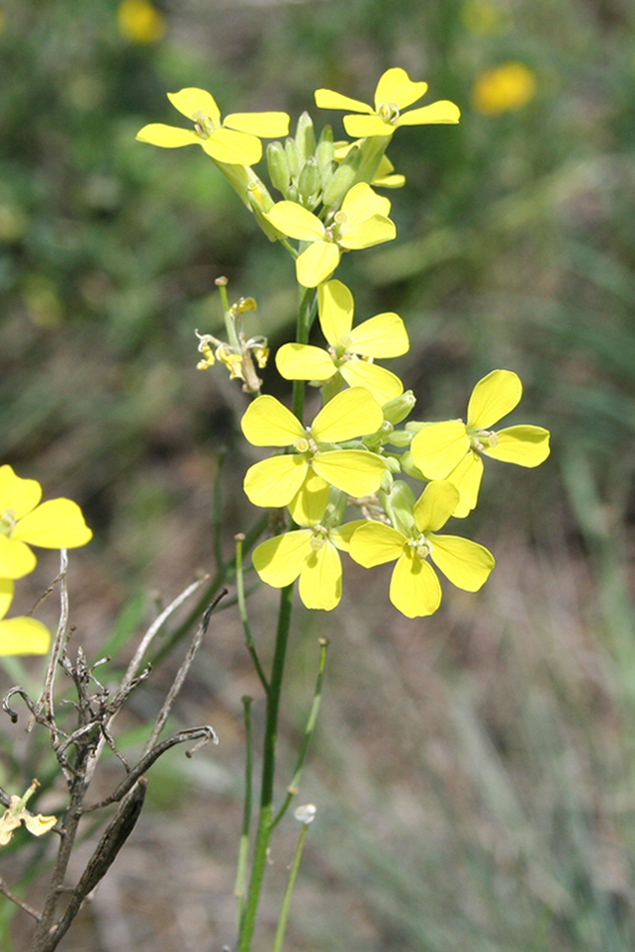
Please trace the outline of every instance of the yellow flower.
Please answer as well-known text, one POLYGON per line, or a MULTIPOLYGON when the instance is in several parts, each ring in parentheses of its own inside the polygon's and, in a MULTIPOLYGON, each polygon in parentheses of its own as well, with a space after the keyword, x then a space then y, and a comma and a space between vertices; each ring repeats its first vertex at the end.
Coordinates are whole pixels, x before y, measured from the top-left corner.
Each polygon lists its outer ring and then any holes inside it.
MULTIPOLYGON (((257 446, 293 447, 294 453, 275 456, 252 465, 245 474, 244 491, 252 504, 263 507, 284 507, 293 503, 295 497, 305 489, 308 475, 315 474, 321 481, 312 490, 317 491, 331 485, 352 496, 358 497, 374 493, 379 488, 386 467, 381 457, 365 450, 343 449, 332 445, 377 431, 383 425, 383 414, 379 405, 366 390, 356 387, 338 394, 321 409, 310 427, 305 428, 290 410, 272 396, 264 395, 253 400, 242 419, 241 426, 247 440, 257 446)), ((302 516, 303 506, 295 506, 294 519, 302 516)))
POLYGON ((53 816, 34 815, 25 809, 26 804, 39 784, 35 779, 23 797, 14 795, 10 797, 11 804, 0 818, 0 846, 6 845, 11 839, 15 830, 24 822, 25 826, 29 832, 36 836, 40 836, 52 829, 57 824, 57 818, 53 816))
POLYGON ((211 94, 198 88, 186 88, 174 94, 167 93, 169 100, 176 109, 194 122, 194 131, 156 123, 144 126, 136 136, 138 140, 166 148, 175 148, 192 144, 199 144, 211 158, 220 163, 250 166, 262 158, 262 145, 259 137, 273 138, 288 135, 289 117, 283 112, 242 113, 232 114, 222 120, 219 108, 211 94))
POLYGON ((446 577, 457 587, 470 592, 478 591, 487 579, 495 564, 493 555, 482 545, 460 537, 437 534, 437 530, 443 527, 458 503, 459 493, 456 487, 448 481, 432 481, 424 490, 413 509, 413 523, 408 533, 379 522, 367 521, 353 532, 349 550, 351 557, 365 568, 396 560, 390 583, 389 597, 393 605, 408 618, 432 615, 439 607, 442 595, 440 584, 436 574, 428 561, 428 556, 446 577))
POLYGON ((117 21, 119 30, 122 36, 134 43, 144 44, 157 42, 164 36, 166 28, 165 16, 146 0, 123 0, 117 10, 117 21))
POLYGON ((345 115, 342 121, 348 135, 355 139, 376 136, 391 136, 398 127, 406 125, 457 123, 460 117, 460 111, 456 105, 448 101, 439 101, 402 114, 402 110, 419 100, 429 88, 425 82, 414 82, 410 80, 406 71, 400 68, 393 68, 386 71, 380 78, 375 91, 374 108, 362 102, 327 89, 320 89, 315 92, 316 105, 320 108, 352 111, 363 115, 345 115))
MULTIPOLYGON (((330 611, 340 603, 342 587, 342 567, 338 549, 348 551, 351 536, 359 522, 350 523, 337 527, 331 527, 319 521, 323 519, 326 502, 324 498, 320 510, 313 518, 296 520, 303 528, 276 536, 260 544, 253 553, 253 564, 262 581, 275 588, 283 588, 299 579, 299 595, 306 608, 330 611)), ((314 474, 312 478, 313 483, 322 482, 314 474)))
POLYGON ((507 62, 497 67, 487 70, 479 76, 474 84, 471 95, 473 104, 476 110, 483 115, 495 115, 505 112, 519 109, 526 105, 535 95, 537 86, 534 73, 524 64, 520 62, 507 62))
POLYGON ((12 601, 14 586, 13 581, 6 579, 0 579, 0 656, 15 655, 34 655, 45 654, 48 650, 50 642, 50 634, 47 628, 37 620, 24 616, 4 619, 12 601))
POLYGON ((512 426, 496 432, 489 430, 491 426, 514 409, 522 397, 522 383, 516 374, 506 370, 494 370, 478 382, 473 391, 468 404, 467 423, 457 420, 425 425, 414 437, 411 444, 412 459, 424 476, 430 480, 449 479, 460 491, 460 500, 454 512, 456 516, 465 517, 476 505, 484 467, 480 454, 526 467, 536 467, 549 456, 549 431, 541 427, 526 425, 512 426))
POLYGON ((396 375, 372 363, 375 357, 395 357, 406 353, 409 348, 408 334, 400 317, 392 312, 380 314, 353 328, 354 301, 350 290, 337 279, 320 284, 318 291, 318 312, 322 331, 330 347, 328 351, 311 345, 292 343, 283 345, 276 354, 276 365, 282 377, 291 380, 310 380, 323 382, 338 374, 351 387, 360 386, 368 390, 381 405, 403 393, 403 385, 396 375))
POLYGON ((85 545, 92 537, 92 531, 86 526, 80 507, 70 499, 59 498, 39 504, 43 492, 38 481, 19 478, 8 464, 0 468, 0 578, 18 579, 29 573, 35 568, 37 560, 28 545, 34 545, 46 548, 71 548, 85 545))
POLYGON ((344 199, 340 210, 336 212, 331 223, 327 226, 315 215, 295 202, 283 201, 276 203, 264 217, 280 232, 289 237, 310 244, 296 259, 296 274, 298 282, 305 287, 316 287, 331 276, 337 267, 343 250, 354 250, 366 248, 396 238, 396 227, 388 217, 391 205, 388 199, 377 195, 367 183, 359 183, 350 189, 344 199))

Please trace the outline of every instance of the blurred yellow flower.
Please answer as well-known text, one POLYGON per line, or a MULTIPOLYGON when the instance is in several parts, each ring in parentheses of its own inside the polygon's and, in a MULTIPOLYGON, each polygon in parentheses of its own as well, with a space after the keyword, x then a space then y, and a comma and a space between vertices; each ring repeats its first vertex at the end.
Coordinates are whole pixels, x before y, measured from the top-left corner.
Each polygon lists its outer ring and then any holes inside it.
POLYGON ((133 43, 148 44, 157 42, 163 38, 166 30, 166 20, 162 13, 155 8, 148 0, 123 0, 117 10, 117 23, 120 34, 126 39, 133 43))
POLYGON ((485 71, 477 79, 472 89, 471 97, 475 109, 483 115, 494 115, 519 109, 526 105, 535 96, 537 85, 535 74, 524 64, 520 62, 511 61, 485 71))
POLYGON ((50 634, 47 628, 40 622, 27 616, 19 616, 6 619, 5 616, 11 604, 13 597, 14 585, 13 581, 6 579, 0 579, 0 656, 15 655, 39 655, 47 653, 50 642, 50 634))

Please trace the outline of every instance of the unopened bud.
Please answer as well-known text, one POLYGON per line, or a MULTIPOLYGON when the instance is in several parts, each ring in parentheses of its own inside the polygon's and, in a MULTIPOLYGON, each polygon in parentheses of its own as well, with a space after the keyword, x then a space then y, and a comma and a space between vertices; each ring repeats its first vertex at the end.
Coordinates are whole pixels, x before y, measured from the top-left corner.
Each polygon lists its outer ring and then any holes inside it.
POLYGON ((406 430, 394 430, 387 441, 392 445, 396 447, 403 448, 409 446, 413 437, 412 433, 406 430))
POLYGON ((398 459, 394 457, 390 456, 383 457, 385 464, 387 468, 392 474, 396 474, 400 473, 401 469, 400 463, 398 459))
POLYGON ((319 168, 322 174, 334 159, 334 151, 333 136, 331 127, 327 126, 323 130, 315 153, 319 168), (324 135, 328 129, 330 134, 324 135))
POLYGON ((316 146, 316 142, 313 121, 308 113, 305 110, 300 116, 297 123, 296 134, 295 139, 299 152, 301 164, 306 163, 309 157, 314 155, 316 146))
POLYGON ((285 148, 281 142, 276 141, 268 144, 266 153, 269 176, 274 187, 284 195, 290 182, 290 172, 289 165, 285 148))
POLYGON ((326 207, 339 205, 346 194, 354 184, 357 172, 361 163, 361 152, 358 146, 353 146, 349 151, 337 170, 334 173, 324 194, 323 201, 326 207))
POLYGON ((391 490, 393 482, 393 476, 387 467, 384 472, 382 476, 381 483, 381 489, 385 492, 389 493, 391 490))
POLYGON ((293 138, 290 137, 285 140, 285 150, 290 174, 292 178, 296 178, 299 174, 301 166, 300 154, 297 144, 293 138))
POLYGON ((310 156, 305 163, 298 180, 298 190, 300 198, 308 204, 317 196, 320 190, 321 184, 320 174, 317 161, 315 156, 310 156))
POLYGON ((386 420, 394 425, 401 422, 407 417, 414 407, 416 403, 416 399, 412 391, 406 391, 399 396, 394 398, 382 406, 385 421, 386 420))
POLYGON ((400 460, 402 469, 405 474, 413 478, 420 480, 425 481, 423 474, 414 463, 412 457, 411 452, 407 449, 401 456, 400 460))

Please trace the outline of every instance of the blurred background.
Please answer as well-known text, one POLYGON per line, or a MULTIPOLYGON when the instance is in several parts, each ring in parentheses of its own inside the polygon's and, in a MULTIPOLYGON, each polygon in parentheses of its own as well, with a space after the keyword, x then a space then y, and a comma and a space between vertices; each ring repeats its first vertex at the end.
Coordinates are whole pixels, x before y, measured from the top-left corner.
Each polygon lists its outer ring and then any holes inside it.
MULTIPOLYGON (((342 134, 339 115, 319 115, 311 94, 321 86, 370 102, 379 74, 397 64, 431 86, 427 101, 450 98, 462 109, 461 125, 401 128, 388 153, 407 186, 390 194, 399 241, 346 257, 338 274, 355 292, 357 319, 394 309, 406 320, 414 347, 392 365, 418 397, 417 419, 462 417, 474 382, 496 366, 515 370, 526 388, 513 420, 551 428, 553 453, 539 471, 488 465, 480 503, 461 531, 492 548, 499 565, 477 597, 446 587, 442 609, 431 619, 407 621, 386 600, 388 573, 378 570, 371 591, 364 571, 348 563, 343 604, 333 615, 297 610, 283 713, 280 794, 288 781, 308 712, 321 635, 331 639, 324 703, 299 801, 316 803, 286 947, 291 952, 456 952, 616 952, 634 947, 635 615, 632 602, 635 440, 635 8, 631 0, 303 0, 292 1, 4 0, 0 5, 0 426, 4 462, 43 483, 46 496, 69 495, 82 505, 96 540, 70 557, 72 623, 92 659, 116 647, 115 677, 161 598, 169 602, 200 570, 215 571, 212 506, 221 458, 222 552, 231 558, 234 532, 249 530, 256 514, 240 494, 240 475, 252 459, 235 429, 247 399, 221 367, 198 373, 195 329, 212 333, 222 325, 215 278, 227 276, 230 300, 255 295, 259 306, 250 326, 277 346, 290 336, 296 296, 290 263, 261 233, 201 149, 161 150, 134 141, 146 122, 181 123, 164 94, 192 85, 213 91, 224 113, 279 108, 296 117, 304 108, 342 134)), ((221 747, 203 750, 190 762, 175 750, 150 772, 149 802, 127 847, 61 947, 62 952, 210 952, 234 941, 233 876, 240 822, 243 746, 240 695, 260 697, 234 606, 216 616, 208 642, 175 712, 176 725, 214 724, 221 747)), ((0 784, 14 794, 46 772, 45 741, 4 720, 0 745, 0 784)), ((257 951, 269 949, 297 829, 288 819, 272 854, 257 951)), ((180 647, 132 702, 119 742, 133 752, 182 653, 180 647)), ((260 590, 252 600, 252 622, 264 658, 269 654, 277 594, 260 590)), ((20 834, 0 865, 7 881, 35 876, 33 846, 20 834)), ((0 898, 0 934, 5 952, 27 948, 28 922, 0 898)), ((36 696, 43 662, 3 662, 1 684, 24 683, 36 696)), ((26 609, 58 571, 53 553, 20 592, 26 609)), ((61 809, 63 790, 53 781, 37 803, 43 813, 61 809)), ((54 624, 56 607, 49 599, 39 615, 54 624)), ((35 880, 26 894, 35 906, 41 893, 35 880)))

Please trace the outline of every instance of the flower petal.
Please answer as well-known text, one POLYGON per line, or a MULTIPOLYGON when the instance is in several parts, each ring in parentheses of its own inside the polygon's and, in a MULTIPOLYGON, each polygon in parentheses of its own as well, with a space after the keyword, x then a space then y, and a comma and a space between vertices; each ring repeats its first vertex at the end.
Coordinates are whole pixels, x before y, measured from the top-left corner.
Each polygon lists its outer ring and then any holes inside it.
POLYGON ((346 218, 346 228, 361 224, 374 215, 388 216, 391 208, 391 203, 389 199, 379 195, 365 182, 355 184, 348 192, 342 203, 341 211, 346 218))
POLYGON ((266 508, 280 508, 288 505, 301 488, 308 470, 308 464, 304 456, 294 455, 275 456, 252 465, 246 472, 244 482, 244 489, 245 493, 252 504, 266 508))
POLYGON ((361 387, 367 390, 380 405, 384 404, 403 393, 403 384, 399 377, 385 369, 367 361, 354 359, 346 362, 339 367, 339 372, 351 388, 361 387))
POLYGON ((251 402, 241 420, 241 427, 244 435, 249 442, 256 446, 264 446, 283 447, 290 446, 305 435, 305 431, 300 422, 291 411, 275 398, 269 395, 261 395, 251 402))
POLYGON ((361 519, 345 523, 335 528, 329 530, 329 537, 333 544, 339 549, 343 551, 350 552, 350 545, 353 534, 362 526, 367 524, 368 520, 361 519))
POLYGON ((382 105, 395 105, 400 110, 410 105, 424 96, 428 88, 427 82, 412 82, 403 68, 391 68, 384 72, 377 84, 374 99, 376 110, 382 105))
POLYGON ((318 309, 320 325, 325 338, 332 347, 340 346, 340 339, 351 332, 354 309, 354 303, 353 296, 348 287, 338 280, 334 279, 319 285, 318 291, 318 309))
POLYGON ((319 411, 311 426, 311 433, 316 441, 321 442, 337 443, 367 434, 375 433, 383 424, 383 415, 380 405, 364 388, 357 387, 338 394, 319 411))
POLYGON ((260 137, 269 138, 288 136, 290 119, 285 112, 255 112, 253 113, 241 113, 228 115, 223 121, 223 125, 238 131, 260 137))
POLYGON ((289 237, 303 241, 316 241, 324 238, 325 230, 323 223, 312 213, 295 202, 289 201, 282 201, 275 204, 264 217, 278 230, 289 237))
POLYGON ((454 124, 458 123, 461 115, 458 107, 450 101, 442 100, 421 108, 407 112, 399 117, 395 123, 396 127, 426 124, 454 124))
POLYGON ((25 543, 11 539, 4 535, 0 535, 0 577, 6 579, 19 579, 32 572, 37 563, 36 557, 25 543))
POLYGON ((349 350, 363 356, 386 359, 403 355, 409 350, 410 344, 408 335, 403 320, 394 312, 385 312, 368 319, 351 330, 349 335, 351 342, 349 350))
POLYGON ((376 115, 365 116, 351 115, 346 115, 342 120, 347 135, 354 139, 360 139, 378 136, 385 137, 392 136, 395 130, 396 126, 386 122, 376 115))
POLYGON ((402 533, 388 525, 374 521, 366 521, 354 532, 350 541, 349 553, 354 560, 366 568, 371 567, 398 559, 403 554, 406 538, 402 533))
POLYGON ((338 450, 316 454, 311 464, 315 472, 331 485, 356 498, 373 494, 379 489, 385 470, 385 464, 380 457, 372 453, 359 450, 338 450))
POLYGON ((0 578, 0 619, 4 618, 9 608, 13 598, 14 590, 14 584, 12 580, 5 578, 0 578))
POLYGON ((11 466, 6 464, 0 467, 0 516, 7 510, 11 510, 15 519, 20 519, 37 506, 40 501, 42 494, 41 486, 36 480, 26 479, 17 476, 11 466))
POLYGON ((494 370, 479 381, 474 388, 468 404, 467 423, 468 429, 487 429, 514 409, 522 397, 522 385, 519 377, 513 372, 505 370, 494 370))
POLYGON ((341 600, 342 584, 342 570, 341 561, 338 551, 327 539, 317 551, 311 551, 304 563, 300 574, 299 591, 300 597, 306 608, 329 611, 335 608, 341 600))
POLYGON ((302 569, 304 559, 311 553, 310 544, 313 534, 312 529, 302 529, 279 535, 267 540, 256 547, 253 553, 252 560, 255 569, 261 579, 269 585, 276 588, 286 587, 297 579, 302 569))
POLYGON ((252 165, 260 161, 262 154, 262 144, 257 137, 222 127, 212 133, 209 138, 198 140, 206 153, 216 161, 227 164, 242 165, 252 165))
POLYGON ((321 283, 329 278, 337 267, 340 259, 340 249, 335 243, 320 240, 312 243, 296 260, 296 278, 303 287, 316 287, 321 283))
POLYGON ((307 526, 316 526, 322 518, 330 496, 330 485, 309 468, 302 486, 295 496, 288 505, 288 509, 293 519, 298 525, 307 526))
POLYGON ((457 587, 466 591, 475 592, 479 590, 486 581, 495 565, 495 560, 492 554, 483 546, 470 540, 454 536, 433 534, 430 539, 432 560, 448 579, 457 587))
POLYGON ((318 108, 337 110, 350 110, 373 114, 373 110, 370 105, 328 89, 322 88, 315 91, 315 101, 318 108))
POLYGON ((414 437, 411 444, 411 452, 414 463, 427 479, 444 479, 457 465, 470 448, 470 441, 464 424, 459 419, 440 423, 433 423, 422 428, 414 437))
POLYGON ((47 548, 72 548, 84 545, 92 539, 93 534, 86 524, 80 507, 70 499, 58 498, 41 503, 37 508, 17 522, 12 534, 12 539, 47 548))
POLYGON ((439 607, 442 596, 441 587, 435 572, 428 562, 419 558, 409 550, 405 550, 398 560, 393 571, 390 584, 389 595, 392 604, 403 614, 409 618, 428 616, 434 613, 439 607))
POLYGON ((541 427, 529 425, 520 425, 506 428, 497 432, 498 443, 495 447, 487 448, 482 451, 487 455, 503 461, 531 468, 539 465, 548 457, 550 452, 549 441, 550 435, 549 431, 541 427))
POLYGON ((187 87, 176 93, 168 93, 167 96, 174 108, 193 121, 199 113, 206 117, 210 118, 215 126, 219 126, 221 115, 220 110, 213 96, 208 92, 199 88, 187 87))
POLYGON ((460 492, 460 500, 453 513, 454 517, 465 518, 476 506, 484 469, 484 465, 480 455, 470 449, 459 463, 447 476, 447 480, 454 484, 460 492))
POLYGON ((349 250, 358 250, 373 246, 377 244, 392 240, 396 237, 396 227, 392 221, 382 215, 372 215, 363 222, 350 227, 347 225, 339 231, 338 241, 341 246, 349 250))
POLYGON ((276 366, 281 376, 288 380, 313 380, 324 381, 333 376, 337 369, 331 357, 324 349, 306 344, 288 343, 278 349, 275 360, 276 366))
POLYGON ((435 480, 428 484, 415 504, 413 511, 415 522, 418 529, 423 532, 429 530, 434 531, 442 527, 451 516, 460 498, 460 493, 456 486, 446 480, 435 480))
POLYGON ((183 129, 160 123, 152 123, 143 127, 136 135, 137 140, 165 148, 176 148, 193 144, 203 145, 203 141, 193 130, 183 129))
POLYGON ((57 816, 31 815, 25 813, 23 817, 24 824, 27 830, 33 835, 40 836, 52 829, 57 824, 57 816))
POLYGON ((45 654, 48 650, 50 642, 50 633, 43 624, 34 619, 26 617, 17 617, 0 621, 0 655, 4 656, 11 655, 38 655, 45 654))

